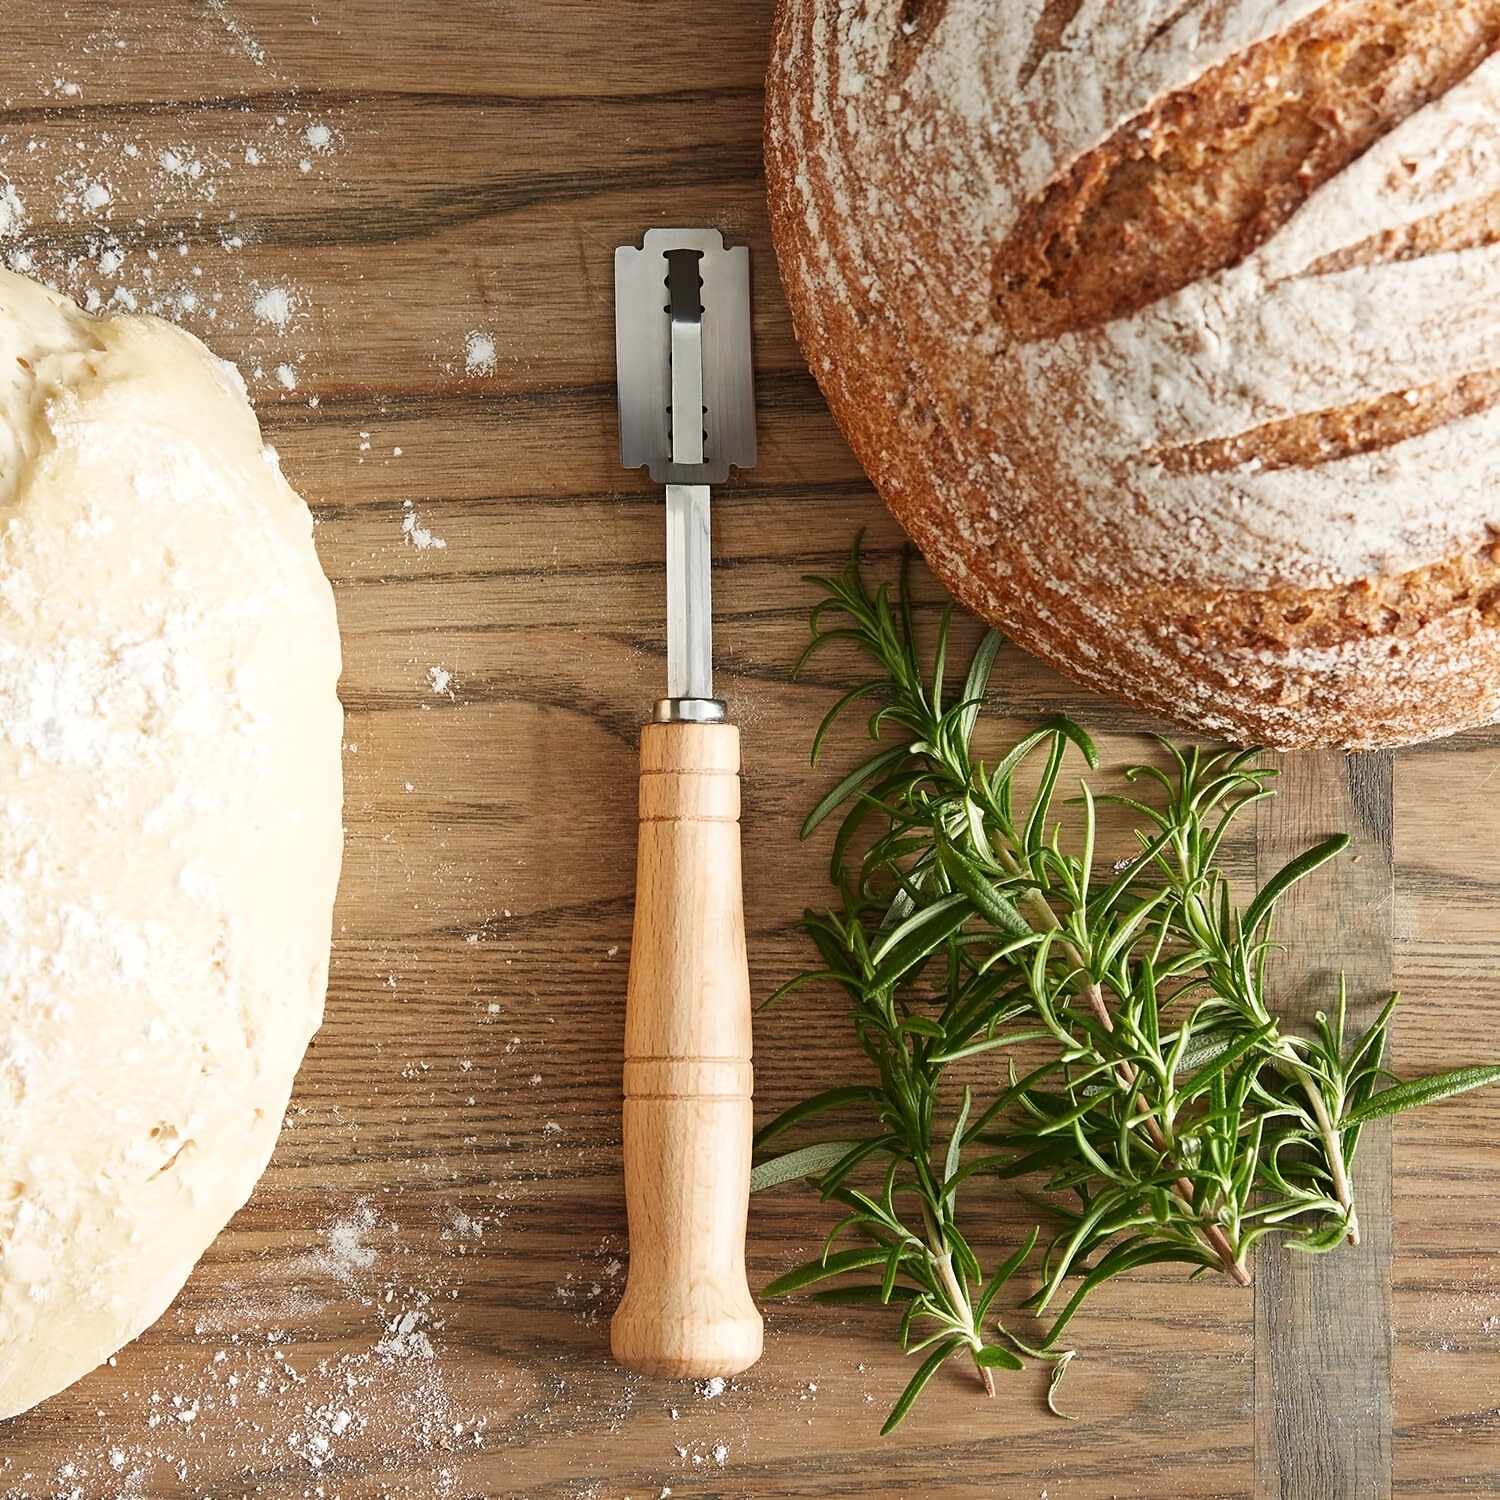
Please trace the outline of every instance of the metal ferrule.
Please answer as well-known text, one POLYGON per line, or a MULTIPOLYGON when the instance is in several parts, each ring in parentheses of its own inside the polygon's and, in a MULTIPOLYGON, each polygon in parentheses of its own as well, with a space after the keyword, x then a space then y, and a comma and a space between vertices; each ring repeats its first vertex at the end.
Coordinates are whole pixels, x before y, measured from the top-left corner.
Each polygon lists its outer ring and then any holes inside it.
POLYGON ((656 702, 653 717, 655 722, 662 723, 678 722, 701 723, 717 723, 726 721, 726 705, 722 700, 699 698, 664 698, 656 702))

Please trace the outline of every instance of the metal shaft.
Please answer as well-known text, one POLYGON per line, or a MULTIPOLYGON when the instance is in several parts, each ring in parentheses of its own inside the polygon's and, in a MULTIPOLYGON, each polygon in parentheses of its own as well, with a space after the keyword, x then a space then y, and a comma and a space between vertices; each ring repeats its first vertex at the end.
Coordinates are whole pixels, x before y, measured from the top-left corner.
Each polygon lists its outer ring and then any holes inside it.
POLYGON ((666 488, 667 534, 667 698, 712 700, 710 486, 669 484, 666 488))
MULTIPOLYGON (((684 704, 697 704, 703 713, 712 699, 710 492, 706 484, 667 484, 667 711, 675 716, 684 704)), ((667 252, 670 320, 671 457, 674 464, 703 463, 703 313, 699 267, 702 254, 689 248, 667 252)))

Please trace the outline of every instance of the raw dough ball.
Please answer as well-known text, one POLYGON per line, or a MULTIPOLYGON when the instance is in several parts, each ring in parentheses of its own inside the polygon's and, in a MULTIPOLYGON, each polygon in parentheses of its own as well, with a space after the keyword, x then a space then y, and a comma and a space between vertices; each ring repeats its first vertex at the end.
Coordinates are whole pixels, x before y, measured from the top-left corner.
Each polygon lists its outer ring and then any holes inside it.
POLYGON ((1220 736, 1281 746, 1394 744, 1489 721, 1500 707, 1500 0, 781 0, 768 82, 767 163, 773 231, 798 335, 841 427, 890 506, 953 592, 1031 649, 1087 685, 1220 736))
POLYGON ((91 318, 38 284, 0 270, 0 1005, 0 1416, 10 1416, 70 1384, 161 1315, 213 1238, 247 1197, 270 1157, 300 1059, 321 1018, 342 839, 338 638, 333 599, 312 547, 310 514, 265 446, 237 373, 178 328, 148 317, 91 318))

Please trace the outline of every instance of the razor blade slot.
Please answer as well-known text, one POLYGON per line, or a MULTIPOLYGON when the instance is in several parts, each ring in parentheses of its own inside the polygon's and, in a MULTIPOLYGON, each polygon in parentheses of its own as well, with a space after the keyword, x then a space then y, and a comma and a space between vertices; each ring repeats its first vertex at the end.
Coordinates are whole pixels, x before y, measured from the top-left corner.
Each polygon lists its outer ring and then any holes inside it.
POLYGON ((673 463, 696 465, 704 462, 706 408, 703 404, 703 327, 702 282, 699 265, 703 252, 685 247, 666 251, 668 304, 665 310, 671 318, 670 359, 671 367, 670 450, 673 463))

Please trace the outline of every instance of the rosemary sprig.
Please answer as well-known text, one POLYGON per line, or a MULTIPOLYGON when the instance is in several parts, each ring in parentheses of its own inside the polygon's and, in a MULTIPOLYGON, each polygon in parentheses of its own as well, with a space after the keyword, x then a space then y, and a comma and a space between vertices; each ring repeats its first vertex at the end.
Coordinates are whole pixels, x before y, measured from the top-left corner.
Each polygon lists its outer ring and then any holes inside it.
POLYGON ((1235 817, 1272 791, 1256 752, 1206 752, 1161 741, 1167 766, 1134 766, 1119 791, 1102 797, 1083 779, 1070 836, 1055 808, 1068 759, 1099 769, 1091 739, 1069 718, 1050 718, 985 766, 971 746, 1002 637, 990 631, 975 650, 957 699, 949 700, 945 674, 951 610, 942 617, 930 675, 921 668, 905 569, 897 593, 865 586, 857 543, 811 613, 813 638, 798 665, 832 641, 847 641, 876 668, 836 703, 814 736, 814 762, 834 722, 857 701, 873 700, 868 732, 882 747, 818 801, 802 829, 804 839, 839 812, 829 871, 841 904, 803 917, 822 962, 771 997, 820 981, 842 991, 873 1078, 807 1098, 759 1132, 757 1150, 836 1111, 863 1123, 760 1162, 755 1189, 803 1179, 843 1210, 818 1256, 765 1288, 769 1296, 815 1287, 818 1300, 899 1305, 901 1347, 926 1355, 884 1425, 889 1433, 948 1359, 967 1354, 991 1395, 995 1368, 1022 1369, 1026 1357, 1054 1362, 1053 1386, 1071 1356, 1058 1340, 1085 1297, 1117 1273, 1172 1260, 1249 1284, 1248 1252, 1269 1235, 1300 1251, 1323 1252, 1359 1237, 1349 1171, 1366 1122, 1500 1079, 1500 1067, 1474 1067, 1401 1084, 1381 1066, 1396 996, 1362 1037, 1348 1036, 1344 993, 1310 1038, 1284 1032, 1266 1004, 1265 979, 1276 900, 1348 844, 1333 837, 1292 861, 1242 909, 1218 858, 1235 817), (1040 1227, 996 1261, 983 1260, 960 1227, 959 1200, 983 1185, 1014 1178, 1039 1182, 1054 1224, 1039 1255, 1040 1227), (1029 1265, 1040 1283, 1024 1307, 1051 1323, 1033 1348, 990 1316, 999 1291, 1029 1265), (1136 819, 1135 846, 1111 866, 1096 847, 1100 803, 1122 806, 1136 819), (948 1069, 976 1058, 989 1084, 952 1084, 948 1069))

